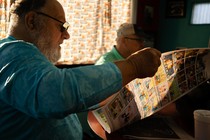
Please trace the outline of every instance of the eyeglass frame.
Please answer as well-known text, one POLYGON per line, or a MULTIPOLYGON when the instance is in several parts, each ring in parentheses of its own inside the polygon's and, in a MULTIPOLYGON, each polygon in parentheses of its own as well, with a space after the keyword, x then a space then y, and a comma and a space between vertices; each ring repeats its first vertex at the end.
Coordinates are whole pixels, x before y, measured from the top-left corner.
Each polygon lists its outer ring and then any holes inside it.
POLYGON ((147 41, 143 38, 136 38, 124 37, 126 39, 134 40, 138 41, 142 41, 144 43, 147 41))
POLYGON ((62 25, 60 31, 62 32, 67 31, 70 26, 71 25, 67 22, 63 22, 49 15, 42 12, 35 11, 37 12, 36 13, 47 17, 52 19, 56 21, 61 23, 62 25))

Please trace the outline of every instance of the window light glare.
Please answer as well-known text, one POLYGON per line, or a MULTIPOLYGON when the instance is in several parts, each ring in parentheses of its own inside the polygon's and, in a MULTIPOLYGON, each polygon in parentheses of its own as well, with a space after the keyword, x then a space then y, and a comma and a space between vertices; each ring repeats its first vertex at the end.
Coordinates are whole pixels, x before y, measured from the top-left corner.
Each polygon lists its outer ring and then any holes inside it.
POLYGON ((194 4, 192 11, 192 15, 191 22, 193 24, 210 24, 210 3, 203 3, 199 4, 194 4))

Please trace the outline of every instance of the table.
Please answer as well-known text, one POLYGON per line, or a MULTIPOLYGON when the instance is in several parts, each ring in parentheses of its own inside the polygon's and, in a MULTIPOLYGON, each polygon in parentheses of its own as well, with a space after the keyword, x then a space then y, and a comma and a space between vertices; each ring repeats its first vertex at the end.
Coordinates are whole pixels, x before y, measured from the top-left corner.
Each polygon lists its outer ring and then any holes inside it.
MULTIPOLYGON (((141 120, 123 128, 114 132, 110 134, 106 133, 95 117, 91 111, 89 112, 88 113, 88 122, 92 130, 99 136, 103 139, 106 140, 120 140, 137 139, 141 139, 148 140, 163 136, 159 136, 163 134, 165 135, 162 137, 169 137, 171 138, 166 138, 164 139, 171 140, 194 140, 193 136, 192 136, 187 133, 173 121, 174 120, 168 117, 160 118, 149 118, 149 117, 143 120, 141 120), (165 120, 162 122, 166 122, 167 126, 159 120, 165 120)), ((164 138, 159 138, 159 140, 162 139, 164 138)))

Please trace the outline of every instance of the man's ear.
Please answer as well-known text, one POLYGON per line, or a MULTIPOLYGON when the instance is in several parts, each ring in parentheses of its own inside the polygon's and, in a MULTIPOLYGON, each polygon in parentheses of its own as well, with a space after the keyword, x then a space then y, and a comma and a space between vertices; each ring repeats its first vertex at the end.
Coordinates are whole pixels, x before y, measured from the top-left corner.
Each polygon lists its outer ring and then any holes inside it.
POLYGON ((37 14, 36 13, 31 11, 32 12, 27 13, 25 16, 25 25, 28 30, 34 30, 35 28, 35 21, 37 14))

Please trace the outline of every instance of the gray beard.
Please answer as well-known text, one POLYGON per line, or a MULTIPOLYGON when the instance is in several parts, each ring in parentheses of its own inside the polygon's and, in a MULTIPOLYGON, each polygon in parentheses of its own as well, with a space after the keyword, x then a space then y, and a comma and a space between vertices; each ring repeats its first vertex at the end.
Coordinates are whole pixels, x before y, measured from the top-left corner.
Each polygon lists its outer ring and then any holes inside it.
POLYGON ((38 45, 39 47, 38 48, 41 52, 44 56, 45 55, 46 58, 51 62, 55 64, 60 58, 61 56, 60 52, 56 51, 58 50, 53 50, 55 49, 48 47, 51 45, 45 44, 40 44, 38 45))
POLYGON ((48 60, 54 64, 60 59, 61 55, 60 49, 53 49, 56 48, 52 46, 50 40, 49 36, 48 35, 44 35, 41 37, 37 38, 36 45, 37 47, 41 52, 48 60))
MULTIPOLYGON (((43 31, 44 26, 45 26, 44 22, 43 24, 39 26, 40 28, 41 29, 37 30, 33 33, 31 35, 34 40, 34 43, 36 46, 40 51, 51 63, 55 64, 61 57, 61 49, 57 47, 60 47, 58 46, 53 46, 51 40, 49 33, 50 35, 50 33, 45 31, 44 29, 43 31), (43 28, 41 28, 42 26, 43 28)), ((41 24, 39 21, 37 24, 41 24)))

